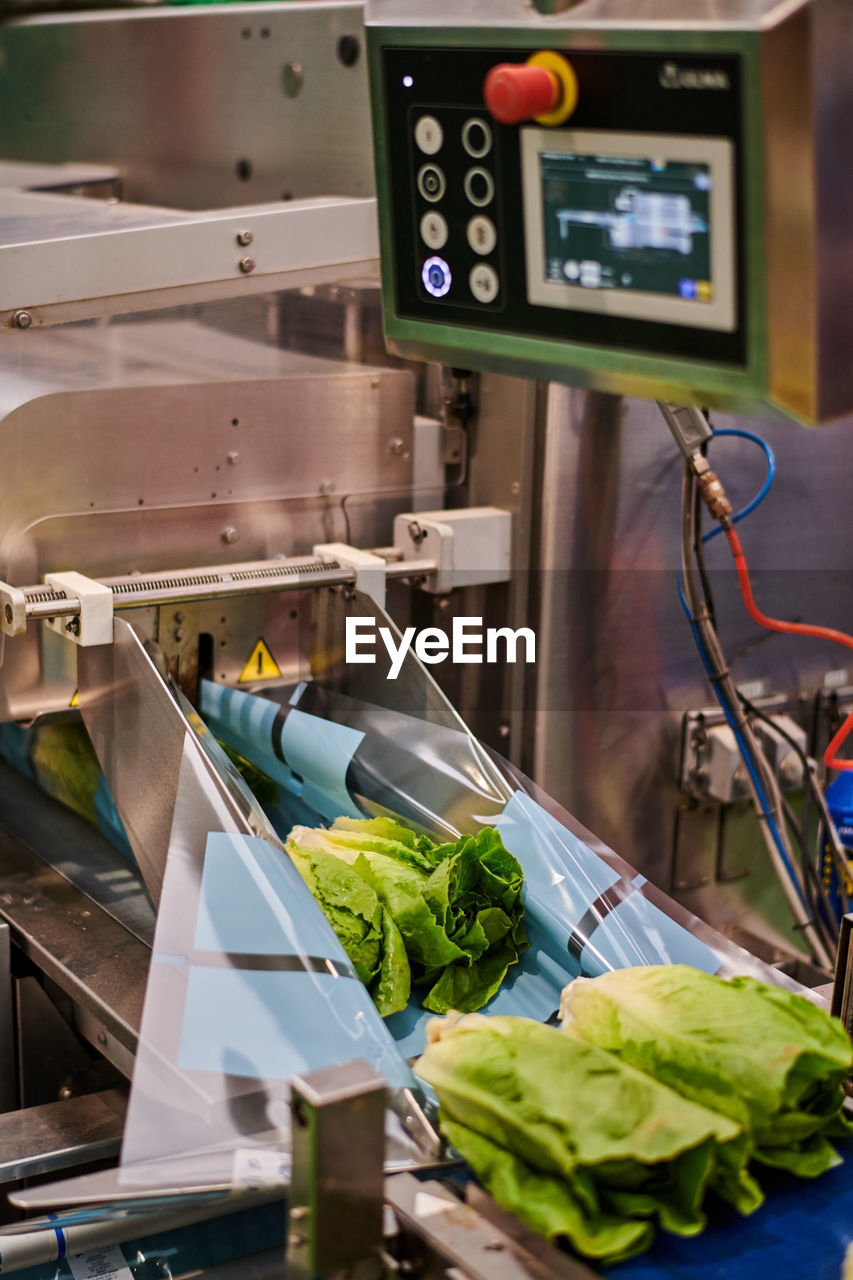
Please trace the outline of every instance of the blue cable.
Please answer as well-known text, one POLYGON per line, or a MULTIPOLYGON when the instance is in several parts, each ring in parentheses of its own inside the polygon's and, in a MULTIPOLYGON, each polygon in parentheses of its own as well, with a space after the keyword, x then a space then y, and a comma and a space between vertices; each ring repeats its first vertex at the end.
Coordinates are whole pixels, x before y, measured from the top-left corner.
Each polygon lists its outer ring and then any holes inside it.
MULTIPOLYGON (((770 813, 768 801, 743 737, 714 679, 714 672, 707 654, 698 625, 690 612, 683 588, 683 571, 680 567, 677 580, 677 588, 680 601, 689 622, 699 654, 725 718, 732 731, 756 794, 761 810, 761 815, 766 822, 786 870, 805 908, 810 909, 800 889, 798 879, 790 863, 777 823, 770 813)), ((732 428, 715 431, 713 438, 719 436, 734 436, 746 439, 758 445, 766 455, 768 471, 761 489, 747 505, 731 517, 731 523, 736 524, 752 512, 764 500, 775 478, 776 467, 775 456, 769 444, 754 433, 732 428)), ((721 525, 717 524, 702 537, 703 544, 723 531, 721 525)))
MULTIPOLYGON (((716 438, 726 436, 746 439, 760 447, 764 453, 767 460, 768 468, 764 483, 754 498, 743 508, 731 517, 731 523, 736 524, 752 512, 766 497, 775 478, 776 470, 776 462, 774 453, 771 447, 767 442, 757 435, 744 430, 731 428, 717 430, 713 432, 712 440, 716 438)), ((722 532, 722 526, 718 524, 702 536, 703 544, 722 532)))
POLYGON ((790 879, 804 908, 809 911, 809 905, 802 894, 797 877, 788 857, 777 823, 769 811, 768 800, 739 728, 719 689, 715 680, 712 666, 706 652, 698 626, 690 613, 688 604, 683 591, 681 578, 679 574, 678 585, 678 592, 681 603, 689 622, 699 654, 726 720, 733 733, 740 753, 754 788, 761 810, 760 816, 766 821, 772 837, 790 879))

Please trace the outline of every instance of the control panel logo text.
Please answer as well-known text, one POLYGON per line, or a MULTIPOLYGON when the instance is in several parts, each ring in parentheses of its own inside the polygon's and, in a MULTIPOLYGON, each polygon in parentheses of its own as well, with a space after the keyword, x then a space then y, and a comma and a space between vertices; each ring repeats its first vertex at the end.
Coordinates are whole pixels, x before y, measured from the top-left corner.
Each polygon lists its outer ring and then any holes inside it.
POLYGON ((674 90, 678 89, 728 91, 732 88, 729 74, 724 69, 710 69, 691 67, 684 67, 674 62, 666 62, 661 65, 659 73, 659 83, 664 89, 674 90))

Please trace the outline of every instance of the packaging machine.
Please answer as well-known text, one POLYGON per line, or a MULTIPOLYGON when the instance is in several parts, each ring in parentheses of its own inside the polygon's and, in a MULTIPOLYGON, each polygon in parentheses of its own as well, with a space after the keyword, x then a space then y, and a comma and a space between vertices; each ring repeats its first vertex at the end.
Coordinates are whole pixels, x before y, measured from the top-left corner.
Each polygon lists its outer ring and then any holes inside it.
MULTIPOLYGON (((0 811, 0 1169, 11 1197, 0 1242, 3 1269, 66 1270, 65 1254, 103 1252, 102 1274, 277 1273, 330 1276, 370 1259, 367 1273, 520 1277, 594 1274, 510 1220, 440 1149, 430 1106, 406 1064, 422 1047, 422 1018, 384 1025, 328 940, 279 911, 304 887, 282 870, 280 820, 390 811, 454 834, 493 814, 507 839, 527 839, 531 920, 561 874, 571 886, 510 994, 514 1010, 547 1020, 560 975, 668 958, 826 992, 832 959, 794 919, 761 840, 736 742, 712 698, 675 593, 681 539, 678 456, 654 400, 707 406, 716 434, 735 433, 713 456, 736 508, 761 482, 740 432, 756 425, 776 454, 777 486, 747 527, 757 593, 770 611, 849 627, 849 503, 842 457, 853 403, 850 362, 848 61, 853 25, 844 0, 696 4, 687 18, 666 0, 594 0, 528 7, 515 0, 424 8, 406 0, 270 3, 20 15, 0 22, 0 811), (264 993, 297 955, 314 962, 314 1000, 334 988, 341 1039, 327 1038, 301 995, 282 1008, 264 993), (253 881, 215 880, 228 853, 253 881), (208 937, 192 930, 213 902, 220 914, 208 937), (60 1210, 59 1227, 19 1217, 60 1210), (571 896, 578 865, 594 889, 571 896), (228 988, 235 966, 252 981, 228 988)), ((770 721, 762 750, 781 794, 798 805, 809 759, 819 758, 853 703, 853 669, 821 640, 765 642, 735 600, 725 562, 708 559, 736 684, 770 721)), ((708 1254, 731 1277, 807 1214, 823 1247, 785 1275, 836 1275, 853 1223, 849 1159, 825 1187, 781 1191, 773 1224, 714 1230, 708 1254)), ((699 1255, 665 1245, 617 1274, 686 1276, 699 1255)))

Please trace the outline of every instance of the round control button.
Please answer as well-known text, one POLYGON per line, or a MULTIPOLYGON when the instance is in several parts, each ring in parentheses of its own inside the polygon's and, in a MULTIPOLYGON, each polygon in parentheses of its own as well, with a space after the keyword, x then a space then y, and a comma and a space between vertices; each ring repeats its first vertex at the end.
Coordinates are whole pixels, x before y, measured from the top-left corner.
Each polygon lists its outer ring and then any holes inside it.
POLYGON ((433 250, 438 250, 444 246, 448 238, 448 225, 446 220, 440 212, 433 210, 424 214, 420 221, 420 235, 425 244, 433 250))
POLYGON ((484 207, 490 203, 494 195, 494 182, 490 173, 481 167, 474 167, 467 172, 464 182, 465 193, 470 203, 478 207, 484 207))
POLYGON ((444 174, 438 166, 431 164, 422 166, 417 177, 417 184, 420 194, 427 200, 434 203, 440 200, 446 192, 446 182, 444 174))
POLYGON ((470 220, 467 225, 466 234, 469 245, 474 252, 483 255, 487 255, 493 251, 497 242, 497 232, 493 221, 484 215, 478 215, 470 220))
POLYGON ((487 122, 476 117, 472 117, 464 123, 462 130, 462 143, 465 150, 471 157, 478 159, 487 155, 491 149, 492 143, 492 132, 487 122))
POLYGON ((424 153, 431 156, 436 154, 442 148, 444 137, 442 127, 438 120, 428 115, 420 118, 416 123, 414 133, 415 141, 419 149, 424 153))
POLYGON ((441 257, 431 257, 424 264, 421 274, 422 280, 425 288, 430 295, 436 298, 444 297, 450 289, 452 278, 448 264, 441 257))
POLYGON ((472 269, 469 275, 469 286, 472 294, 477 301, 487 304, 493 302, 498 295, 500 284, 498 274, 492 266, 486 263, 478 263, 472 269))

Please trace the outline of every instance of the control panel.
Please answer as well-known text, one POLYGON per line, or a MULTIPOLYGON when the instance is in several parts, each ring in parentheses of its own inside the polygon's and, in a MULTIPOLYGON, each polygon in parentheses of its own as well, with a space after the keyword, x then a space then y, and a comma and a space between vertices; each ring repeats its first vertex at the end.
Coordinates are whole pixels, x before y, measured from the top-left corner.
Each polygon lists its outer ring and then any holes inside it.
POLYGON ((386 337, 390 348, 401 355, 624 393, 815 423, 853 412, 853 260, 848 243, 853 214, 853 79, 849 74, 853 5, 836 0, 743 0, 675 6, 666 0, 577 0, 569 6, 500 0, 366 0, 386 337))
POLYGON ((740 267, 741 66, 737 57, 684 57, 696 77, 714 77, 719 90, 683 96, 676 113, 659 57, 625 52, 484 49, 436 51, 410 48, 385 50, 382 59, 382 86, 389 129, 389 193, 396 315, 414 320, 605 345, 620 350, 705 359, 732 366, 744 366, 747 310, 740 267))

